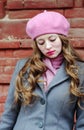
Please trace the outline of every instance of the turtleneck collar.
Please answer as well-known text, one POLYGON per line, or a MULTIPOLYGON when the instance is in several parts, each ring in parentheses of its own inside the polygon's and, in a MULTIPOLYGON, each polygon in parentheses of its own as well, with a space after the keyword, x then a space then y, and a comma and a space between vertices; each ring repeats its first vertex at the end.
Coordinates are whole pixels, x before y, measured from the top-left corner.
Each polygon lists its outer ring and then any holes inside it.
MULTIPOLYGON (((52 73, 54 68, 55 70, 59 68, 60 67, 62 63, 64 58, 63 59, 63 54, 62 53, 55 58, 49 58, 45 57, 43 60, 43 61, 45 64, 47 68, 48 69, 52 71, 52 73)), ((54 70, 54 72, 55 72, 55 71, 54 70)))
POLYGON ((63 62, 64 56, 63 58, 63 54, 58 55, 56 58, 54 58, 51 59, 46 57, 43 59, 43 61, 45 64, 47 68, 46 72, 43 74, 44 80, 46 82, 43 82, 47 84, 44 84, 45 91, 46 91, 50 82, 51 82, 57 71, 60 67, 63 62))

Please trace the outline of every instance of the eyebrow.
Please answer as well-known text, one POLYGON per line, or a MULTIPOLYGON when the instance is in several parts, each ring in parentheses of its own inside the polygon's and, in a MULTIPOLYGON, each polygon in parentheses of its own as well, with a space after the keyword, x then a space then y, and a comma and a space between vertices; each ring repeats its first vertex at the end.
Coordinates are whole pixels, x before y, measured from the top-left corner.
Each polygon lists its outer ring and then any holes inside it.
POLYGON ((54 35, 50 35, 49 38, 53 37, 57 37, 54 35))

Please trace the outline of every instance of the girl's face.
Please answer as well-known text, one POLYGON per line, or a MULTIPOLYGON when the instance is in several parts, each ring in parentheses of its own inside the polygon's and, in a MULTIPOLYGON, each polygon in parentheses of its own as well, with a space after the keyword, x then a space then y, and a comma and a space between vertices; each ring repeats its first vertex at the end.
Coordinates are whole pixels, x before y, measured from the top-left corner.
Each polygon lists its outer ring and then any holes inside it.
POLYGON ((36 38, 37 47, 39 48, 39 49, 46 57, 51 58, 55 58, 59 55, 62 50, 62 43, 58 35, 56 34, 44 34, 46 35, 42 35, 36 38))

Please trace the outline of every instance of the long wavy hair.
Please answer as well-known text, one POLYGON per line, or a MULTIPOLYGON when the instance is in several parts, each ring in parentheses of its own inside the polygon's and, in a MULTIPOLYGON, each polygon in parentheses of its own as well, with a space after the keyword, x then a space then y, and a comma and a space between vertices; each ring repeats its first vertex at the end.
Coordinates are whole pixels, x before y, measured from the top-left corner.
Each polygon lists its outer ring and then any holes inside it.
MULTIPOLYGON (((35 90, 37 86, 37 82, 44 82, 39 80, 39 79, 46 70, 46 66, 45 65, 42 61, 42 60, 44 56, 40 51, 37 46, 36 40, 33 44, 33 53, 32 57, 28 60, 24 66, 20 71, 16 79, 16 83, 15 96, 15 102, 18 102, 16 101, 21 100, 24 105, 26 105, 31 104, 32 100, 36 98, 37 97, 39 96, 37 95, 35 95, 34 90, 35 90), (28 85, 26 88, 23 83, 24 75, 27 71, 28 70, 29 70, 28 72, 28 76, 26 80, 28 81, 28 85)), ((79 83, 78 72, 78 68, 76 64, 75 65, 75 61, 79 59, 79 57, 69 42, 68 38, 66 36, 60 35, 59 36, 62 42, 62 51, 65 61, 66 66, 65 66, 67 74, 69 75, 71 80, 70 85, 70 93, 75 96, 78 97, 79 101, 78 99, 78 103, 80 106, 80 98, 84 96, 84 94, 80 92, 79 87, 78 89, 79 83)))

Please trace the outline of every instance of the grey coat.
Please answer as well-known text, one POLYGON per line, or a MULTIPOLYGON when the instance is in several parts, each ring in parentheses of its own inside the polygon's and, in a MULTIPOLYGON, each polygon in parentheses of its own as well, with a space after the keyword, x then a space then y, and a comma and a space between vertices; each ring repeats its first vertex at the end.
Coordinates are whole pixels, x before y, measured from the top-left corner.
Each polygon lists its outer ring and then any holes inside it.
MULTIPOLYGON (((35 102, 27 106, 19 105, 21 104, 13 105, 14 97, 15 83, 15 79, 17 75, 20 70, 24 65, 27 59, 22 59, 24 60, 20 60, 17 64, 11 81, 8 95, 7 100, 5 106, 5 110, 2 116, 2 119, 0 125, 0 130, 72 130, 74 121, 74 113, 76 110, 77 114, 76 130, 84 130, 84 110, 80 109, 77 104, 77 98, 69 94, 70 77, 67 74, 65 70, 65 63, 63 63, 48 87, 48 91, 44 92, 43 85, 42 83, 37 83, 37 87, 35 91, 34 92, 40 97, 36 99, 35 102)), ((83 86, 84 86, 84 70, 82 69, 84 65, 84 63, 80 62, 79 63, 79 69, 80 85, 83 86)), ((84 102, 82 101, 81 100, 81 105, 84 106, 84 102)), ((25 78, 28 74, 28 71, 25 75, 25 78)), ((27 81, 25 81, 25 84, 27 84, 27 81)))

